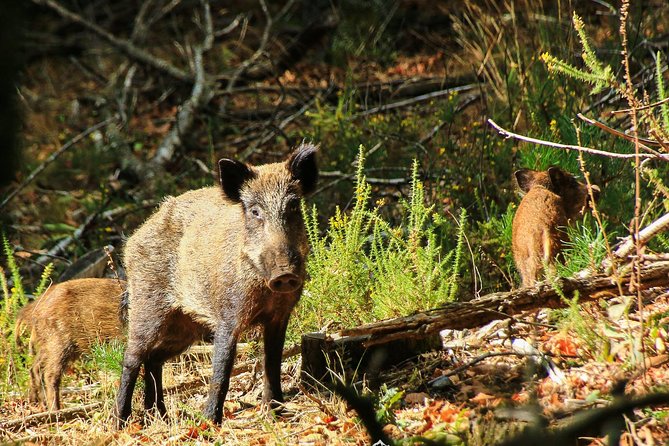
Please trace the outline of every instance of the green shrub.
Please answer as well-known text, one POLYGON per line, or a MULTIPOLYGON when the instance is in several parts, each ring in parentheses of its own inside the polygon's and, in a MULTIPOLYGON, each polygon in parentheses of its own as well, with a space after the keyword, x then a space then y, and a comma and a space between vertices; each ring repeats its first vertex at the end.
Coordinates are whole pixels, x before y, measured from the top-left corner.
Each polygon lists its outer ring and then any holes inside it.
MULTIPOLYGON (((15 324, 18 311, 28 302, 28 297, 23 287, 21 274, 15 260, 13 250, 4 234, 2 240, 2 249, 6 259, 7 268, 12 280, 12 285, 10 289, 4 268, 0 267, 0 285, 2 292, 2 299, 0 303, 0 349, 3 353, 0 359, 0 396, 0 402, 12 390, 23 387, 27 381, 31 358, 29 358, 22 344, 19 334, 15 332, 15 324)), ((45 289, 54 265, 50 264, 45 268, 35 292, 35 296, 41 295, 45 289)))
POLYGON ((400 203, 405 212, 401 223, 395 227, 379 214, 380 200, 375 207, 370 207, 371 189, 364 176, 365 151, 360 145, 352 209, 347 214, 337 207, 323 236, 319 231, 318 212, 315 206, 310 211, 302 207, 312 251, 307 263, 308 280, 293 325, 300 333, 321 329, 333 321, 339 326, 354 326, 374 320, 408 314, 420 310, 432 308, 455 299, 458 285, 465 227, 466 213, 462 211, 456 233, 456 247, 447 254, 438 242, 438 234, 442 234, 446 220, 434 212, 434 206, 426 206, 422 183, 418 178, 418 162, 413 163, 410 200, 400 203))
POLYGON ((564 257, 564 262, 559 262, 557 267, 558 275, 564 277, 569 277, 583 270, 597 271, 606 257, 607 253, 606 240, 604 236, 605 233, 610 237, 614 235, 607 233, 607 225, 604 220, 604 228, 600 228, 598 225, 594 224, 590 218, 586 218, 583 222, 578 222, 574 225, 566 228, 569 239, 564 245, 563 253, 564 257))

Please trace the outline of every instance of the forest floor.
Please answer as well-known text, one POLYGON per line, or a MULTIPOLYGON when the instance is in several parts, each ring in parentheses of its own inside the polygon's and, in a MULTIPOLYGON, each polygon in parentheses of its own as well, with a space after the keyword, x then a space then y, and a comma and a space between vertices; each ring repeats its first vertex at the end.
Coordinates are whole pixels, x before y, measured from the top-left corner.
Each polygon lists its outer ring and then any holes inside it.
MULTIPOLYGON (((593 358, 579 338, 555 327, 544 310, 516 318, 516 322, 497 321, 478 329, 442 332, 444 350, 423 354, 385 371, 376 406, 389 438, 419 445, 428 440, 441 441, 445 444, 495 444, 541 418, 552 427, 566 426, 585 410, 610 405, 613 389, 622 385, 627 396, 642 395, 666 385, 669 380, 669 354, 640 353, 634 335, 640 322, 635 311, 624 318, 617 307, 625 303, 611 303, 606 312, 593 302, 582 308, 601 338, 593 340, 602 350, 593 358), (512 347, 512 339, 526 341, 551 359, 555 367, 552 372, 512 347), (644 361, 646 366, 632 375, 634 361, 644 361)), ((222 426, 214 426, 199 416, 205 402, 211 361, 206 347, 196 347, 194 353, 187 353, 165 366, 166 401, 170 419, 142 419, 140 388, 135 393, 134 416, 128 427, 117 432, 110 417, 117 379, 107 372, 76 369, 65 377, 63 404, 65 412, 79 407, 88 408, 84 413, 62 421, 43 420, 37 425, 29 418, 42 411, 18 396, 0 407, 0 417, 13 427, 0 427, 2 442, 26 444, 165 444, 185 442, 195 444, 297 444, 302 445, 369 444, 369 436, 355 413, 346 402, 325 388, 317 389, 300 384, 300 357, 284 360, 282 377, 286 400, 284 412, 276 416, 259 406, 262 391, 261 360, 254 359, 253 348, 243 349, 236 362, 251 365, 250 369, 232 378, 222 426)), ((668 406, 651 409, 639 409, 625 420, 627 426, 619 444, 666 444, 669 440, 669 410, 668 406)), ((646 318, 669 318, 669 295, 663 294, 644 307, 646 318)), ((578 444, 606 445, 605 433, 596 430, 583 436, 578 444)))
MULTIPOLYGON (((212 183, 216 158, 247 153, 253 163, 279 159, 292 143, 306 138, 322 143, 321 158, 325 191, 318 196, 322 220, 327 221, 338 204, 345 210, 352 200, 351 173, 359 144, 371 150, 369 177, 375 177, 374 196, 394 218, 401 214, 400 200, 407 198, 409 161, 419 158, 426 181, 426 198, 440 215, 454 215, 461 206, 471 212, 472 263, 484 279, 485 292, 512 288, 515 281, 509 245, 484 225, 500 218, 514 198, 512 171, 521 164, 552 162, 489 131, 485 119, 504 115, 507 126, 521 133, 530 129, 560 141, 571 131, 574 115, 597 99, 540 69, 539 53, 555 49, 536 45, 540 38, 572 55, 577 53, 573 29, 565 40, 547 32, 571 30, 570 13, 550 11, 550 2, 528 1, 526 15, 516 22, 514 1, 501 8, 495 1, 450 3, 431 12, 421 1, 396 3, 409 11, 396 47, 349 57, 346 67, 334 65, 321 48, 311 49, 308 57, 262 81, 243 84, 228 105, 224 90, 203 110, 159 180, 148 183, 128 167, 129 159, 148 161, 169 132, 190 90, 162 73, 157 74, 67 22, 45 14, 54 45, 67 44, 68 31, 80 47, 74 55, 34 55, 21 77, 20 101, 25 117, 21 135, 26 166, 8 190, 21 189, 0 215, 27 282, 35 283, 42 271, 31 267, 34 260, 68 237, 71 243, 53 257, 58 273, 84 253, 109 243, 121 248, 122 242, 150 213, 163 196, 212 183), (21 182, 76 134, 117 113, 127 113, 122 124, 91 133, 24 186, 21 182), (377 108, 422 96, 405 91, 432 83, 439 96, 400 106, 392 113, 370 113, 377 108), (442 94, 447 85, 462 85, 465 75, 481 89, 470 97, 442 94), (391 62, 377 62, 378 53, 391 62)), ((381 388, 371 392, 364 378, 359 390, 374 396, 376 412, 390 438, 412 444, 496 445, 532 423, 558 428, 569 425, 584 411, 607 406, 619 395, 635 396, 665 390, 669 381, 669 293, 648 300, 641 311, 623 296, 582 305, 579 310, 542 310, 472 330, 442 332, 443 349, 423 354, 383 372, 381 388), (551 359, 556 368, 551 373, 517 348, 524 341, 551 359)), ((0 412, 0 444, 284 444, 289 445, 370 444, 370 437, 354 409, 341 397, 324 388, 305 387, 300 381, 300 356, 284 359, 282 376, 286 405, 279 416, 261 408, 262 368, 257 342, 240 352, 236 363, 249 366, 232 378, 223 425, 215 427, 202 417, 211 369, 211 355, 201 345, 164 366, 168 419, 142 418, 142 387, 136 389, 131 423, 117 431, 111 417, 119 374, 79 361, 63 380, 63 412, 54 420, 27 401, 24 388, 3 396, 0 412)), ((190 54, 179 45, 199 39, 189 4, 150 34, 153 53, 188 66, 190 54)), ((621 445, 669 444, 669 405, 638 409, 625 416, 621 445)), ((223 37, 208 66, 213 77, 244 61, 262 38, 260 7, 256 7, 253 24, 240 26, 234 37, 223 37)), ((624 178, 622 189, 627 193, 632 182, 629 167, 610 166, 599 168, 599 179, 608 178, 610 198, 602 213, 622 235, 632 215, 615 206, 633 203, 629 195, 614 195, 614 179, 624 178)), ((640 30, 642 43, 666 32, 668 9, 663 3, 644 16, 659 23, 640 30)), ((594 42, 604 46, 616 32, 613 16, 592 13, 594 42)), ((111 10, 108 24, 103 10, 99 21, 124 36, 135 15, 111 10)), ((606 445, 604 431, 583 432, 579 444, 606 445)), ((292 23, 267 52, 279 54, 293 34, 292 23)), ((465 279, 460 289, 476 295, 476 279, 465 279)), ((602 99, 599 110, 621 108, 625 104, 602 99)), ((215 15, 222 30, 234 14, 215 15)), ((349 34, 363 27, 354 21, 349 34)), ((603 147, 609 140, 597 134, 603 147)))

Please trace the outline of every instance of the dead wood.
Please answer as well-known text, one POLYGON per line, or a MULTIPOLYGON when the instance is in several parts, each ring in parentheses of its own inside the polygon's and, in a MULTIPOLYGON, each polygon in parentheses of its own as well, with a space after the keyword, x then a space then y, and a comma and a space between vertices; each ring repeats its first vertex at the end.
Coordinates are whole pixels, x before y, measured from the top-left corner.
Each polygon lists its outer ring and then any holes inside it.
MULTIPOLYGON (((493 293, 469 302, 453 302, 438 308, 409 316, 372 323, 340 331, 340 336, 369 336, 364 346, 369 346, 388 342, 392 340, 407 338, 422 338, 432 333, 446 329, 460 330, 479 327, 494 320, 510 318, 514 315, 524 312, 544 308, 561 308, 567 305, 560 295, 571 297, 577 291, 580 300, 595 299, 603 295, 618 296, 618 284, 615 278, 603 275, 598 275, 587 278, 561 278, 556 280, 555 285, 543 282, 532 288, 527 288, 506 292, 493 293)), ((669 285, 669 262, 657 262, 642 265, 640 273, 642 289, 669 285)), ((630 274, 619 279, 624 290, 630 284, 630 274)))
POLYGON ((83 278, 99 278, 103 277, 108 265, 108 253, 112 253, 115 249, 111 244, 103 248, 99 248, 89 251, 80 257, 68 267, 58 278, 58 282, 63 282, 69 280, 83 278))
POLYGON ((180 81, 188 83, 193 82, 193 76, 168 62, 168 61, 161 59, 134 45, 130 41, 118 38, 97 25, 86 20, 77 14, 67 9, 55 0, 32 0, 37 4, 45 5, 55 11, 64 18, 80 25, 99 36, 131 58, 161 72, 165 73, 174 78, 180 81))
MULTIPOLYGON (((665 214, 647 226, 643 229, 639 231, 638 241, 641 245, 645 245, 651 239, 658 234, 666 231, 669 227, 669 214, 665 214)), ((629 236, 618 246, 614 254, 618 258, 625 258, 633 252, 636 246, 633 237, 629 236)))
POLYGON ((27 176, 25 180, 13 191, 4 198, 0 204, 0 209, 1 209, 29 184, 54 161, 61 155, 70 148, 74 146, 92 133, 102 128, 116 120, 117 116, 113 116, 102 121, 86 129, 72 138, 55 151, 27 176))
POLYGON ((57 411, 50 411, 37 413, 18 419, 10 420, 0 423, 0 429, 10 431, 18 429, 24 429, 29 426, 51 422, 61 422, 84 416, 85 417, 89 416, 89 413, 97 409, 101 408, 103 404, 99 402, 91 404, 68 408, 57 411))

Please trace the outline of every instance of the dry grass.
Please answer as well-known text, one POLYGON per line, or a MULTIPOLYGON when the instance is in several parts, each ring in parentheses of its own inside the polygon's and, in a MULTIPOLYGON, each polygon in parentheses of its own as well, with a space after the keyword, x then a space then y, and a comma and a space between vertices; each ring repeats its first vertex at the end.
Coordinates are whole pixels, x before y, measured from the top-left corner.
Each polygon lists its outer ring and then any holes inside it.
MULTIPOLYGON (((526 322, 510 326, 506 321, 492 323, 482 329, 444 334, 445 350, 422 355, 387 371, 383 379, 387 386, 403 392, 400 403, 390 409, 395 419, 384 428, 395 440, 414 437, 445 438, 473 445, 494 444, 527 424, 521 416, 537 403, 541 414, 556 424, 563 423, 576 411, 608 405, 615 382, 625 378, 628 395, 640 395, 660 389, 669 381, 669 364, 659 342, 656 348, 647 346, 646 369, 640 368, 637 361, 640 324, 635 313, 625 314, 596 305, 589 305, 579 310, 589 323, 588 329, 606 336, 600 346, 585 343, 581 328, 571 325, 549 328, 554 322, 545 311, 520 319, 526 322), (564 374, 564 382, 556 382, 524 358, 513 355, 492 356, 452 374, 453 370, 486 353, 510 352, 511 337, 526 340, 551 357, 564 374), (428 384, 432 379, 450 374, 451 385, 444 389, 436 389, 428 384)), ((340 398, 324 390, 306 390, 299 382, 300 360, 293 357, 284 361, 282 375, 287 402, 283 414, 277 417, 261 408, 262 372, 254 348, 242 348, 236 363, 243 371, 232 378, 222 427, 213 427, 200 415, 205 403, 211 364, 208 346, 201 346, 166 365, 164 374, 169 420, 143 418, 141 389, 136 389, 133 416, 127 428, 118 432, 111 421, 111 411, 118 381, 118 377, 97 370, 69 375, 66 379, 63 400, 66 409, 99 404, 75 418, 0 429, 0 441, 33 444, 164 444, 179 443, 232 445, 243 444, 315 445, 344 444, 369 444, 369 438, 355 415, 340 398)), ((651 439, 657 443, 669 440, 665 407, 634 411, 624 435, 629 444, 644 444, 651 439)), ((17 423, 28 422, 38 409, 27 404, 25 398, 17 396, 0 407, 0 418, 17 423)), ((644 314, 666 329, 669 300, 666 296, 659 296, 645 307, 644 314)))

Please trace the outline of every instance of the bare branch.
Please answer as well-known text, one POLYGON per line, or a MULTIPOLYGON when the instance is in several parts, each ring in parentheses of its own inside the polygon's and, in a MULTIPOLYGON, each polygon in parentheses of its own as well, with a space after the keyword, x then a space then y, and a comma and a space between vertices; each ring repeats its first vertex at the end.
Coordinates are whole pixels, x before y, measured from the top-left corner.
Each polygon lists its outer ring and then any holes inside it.
MULTIPOLYGON (((577 116, 582 120, 589 124, 593 125, 613 135, 634 143, 636 138, 612 128, 601 122, 585 116, 578 112, 577 116)), ((666 161, 669 161, 669 157, 651 148, 646 145, 662 146, 662 143, 644 138, 638 138, 639 147, 654 155, 659 158, 661 158, 666 161)))
POLYGON ((38 176, 49 165, 67 150, 75 145, 89 135, 117 119, 117 116, 114 116, 98 123, 80 133, 65 143, 29 174, 26 178, 17 188, 4 198, 0 205, 0 209, 1 209, 38 176))
POLYGON ((389 104, 386 104, 368 109, 356 114, 356 116, 367 116, 367 115, 379 113, 394 109, 412 105, 416 103, 441 97, 460 92, 469 91, 479 87, 477 84, 469 84, 467 85, 459 86, 425 94, 415 97, 389 104))
MULTIPOLYGON (((643 229, 639 231, 637 242, 642 246, 648 243, 648 241, 657 235, 669 229, 669 214, 666 214, 661 217, 650 224, 643 229)), ((625 258, 630 255, 635 248, 635 240, 629 235, 618 247, 614 253, 617 258, 625 258)))
POLYGON ((91 412, 101 408, 103 403, 97 402, 95 403, 49 412, 43 412, 34 414, 14 420, 8 420, 0 424, 0 429, 7 430, 24 429, 29 426, 37 424, 43 424, 47 422, 66 421, 76 418, 89 416, 91 412))
POLYGON ((610 111, 609 113, 610 115, 619 114, 628 114, 634 110, 639 111, 648 109, 656 107, 665 103, 669 102, 669 98, 665 98, 665 99, 649 104, 643 106, 637 107, 634 109, 629 108, 625 109, 610 111))
MULTIPOLYGON (((502 135, 509 138, 555 148, 582 152, 594 155, 603 156, 612 158, 629 159, 633 159, 638 155, 634 154, 625 154, 608 152, 604 151, 580 146, 561 144, 516 134, 505 129, 500 126, 491 119, 488 119, 488 123, 502 135)), ((657 158, 657 156, 648 154, 639 154, 639 158, 657 158)))
POLYGON ((63 17, 82 26, 98 35, 112 45, 118 48, 129 57, 139 62, 143 63, 180 81, 190 83, 194 81, 193 76, 168 62, 155 56, 125 40, 117 38, 107 31, 95 24, 88 21, 79 15, 67 9, 55 0, 33 0, 34 3, 48 6, 63 17))

